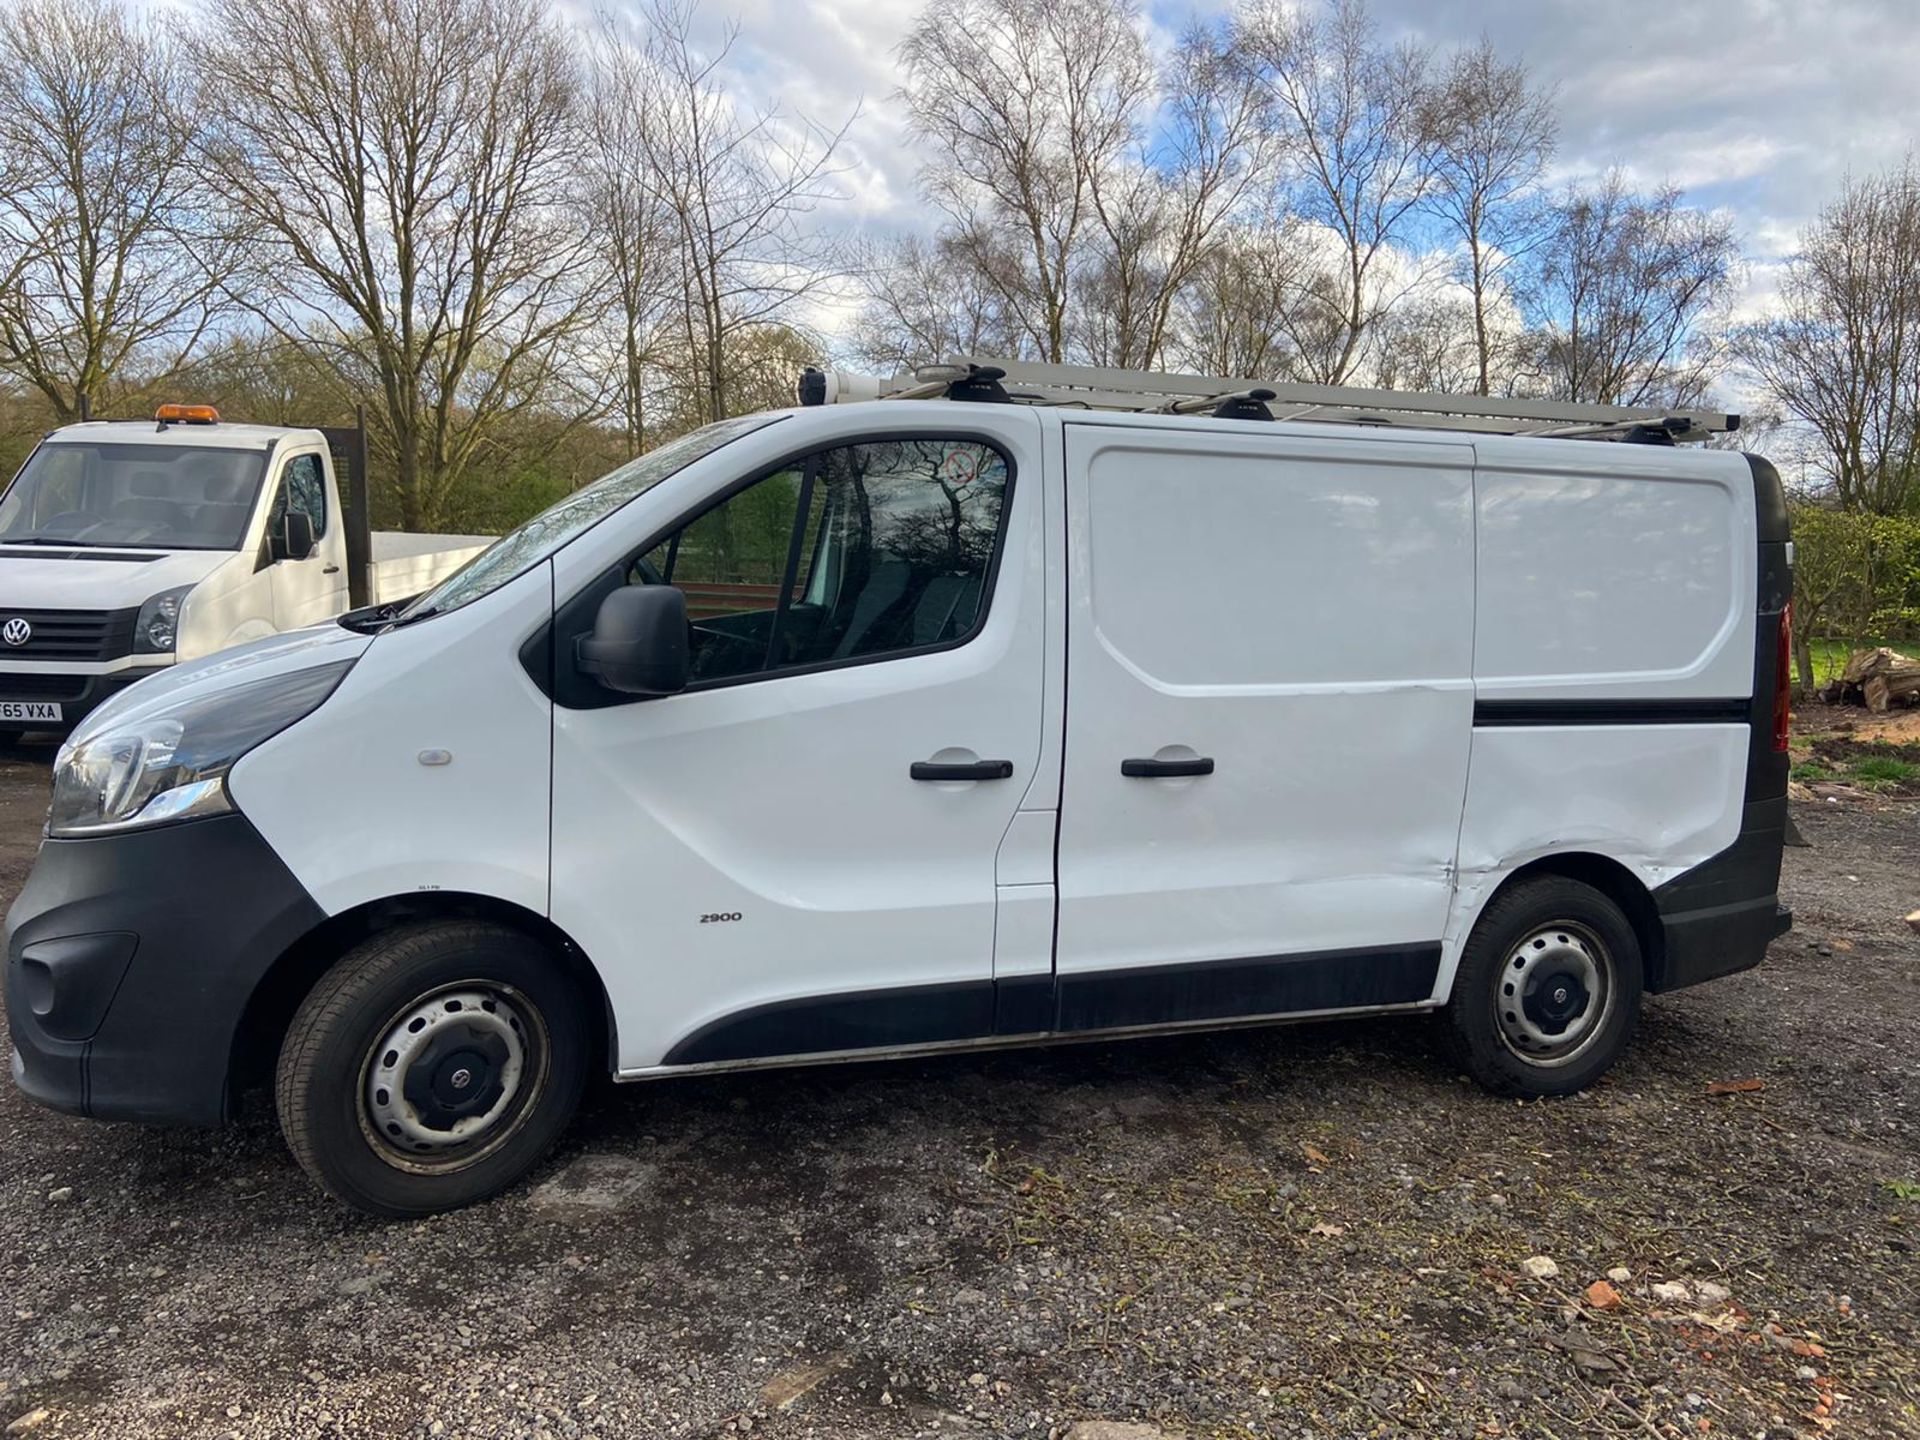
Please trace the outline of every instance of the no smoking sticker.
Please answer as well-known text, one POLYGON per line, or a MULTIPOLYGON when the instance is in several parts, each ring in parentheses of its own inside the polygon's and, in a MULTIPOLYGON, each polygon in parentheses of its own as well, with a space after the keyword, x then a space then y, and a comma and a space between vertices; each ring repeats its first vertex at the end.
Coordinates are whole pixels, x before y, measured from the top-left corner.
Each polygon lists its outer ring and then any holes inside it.
POLYGON ((978 477, 981 463, 981 454, 978 448, 970 445, 950 449, 942 455, 936 468, 936 478, 942 483, 953 489, 962 488, 978 477))

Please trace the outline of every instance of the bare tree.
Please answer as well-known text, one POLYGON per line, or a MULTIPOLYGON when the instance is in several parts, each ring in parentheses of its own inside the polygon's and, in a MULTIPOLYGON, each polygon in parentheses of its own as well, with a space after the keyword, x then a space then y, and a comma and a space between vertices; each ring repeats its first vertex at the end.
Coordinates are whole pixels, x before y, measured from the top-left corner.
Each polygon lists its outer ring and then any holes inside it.
POLYGON ((0 364, 45 396, 58 419, 71 419, 85 400, 97 405, 137 369, 149 383, 165 379, 194 348, 218 306, 211 268, 219 263, 199 189, 192 91, 178 54, 158 25, 131 19, 118 0, 20 0, 0 11, 0 364))
POLYGON ((860 270, 867 294, 850 349, 862 363, 886 374, 944 358, 972 354, 1002 354, 1016 348, 1000 309, 998 289, 950 236, 927 241, 912 235, 872 249, 860 270))
POLYGON ((1322 16, 1281 0, 1252 0, 1236 21, 1236 47, 1268 96, 1292 155, 1282 205, 1329 230, 1341 247, 1336 313, 1341 339, 1313 380, 1336 385, 1348 381, 1362 362, 1368 333, 1401 291, 1384 287, 1390 254, 1405 241, 1418 209, 1434 184, 1437 146, 1429 125, 1429 52, 1411 43, 1383 46, 1363 0, 1334 0, 1322 16))
POLYGON ((1822 451, 1821 466, 1843 508, 1885 515, 1899 513, 1920 493, 1920 273, 1920 177, 1910 159, 1895 170, 1868 179, 1852 179, 1802 237, 1801 249, 1787 264, 1779 316, 1744 330, 1738 349, 1779 407, 1817 435, 1822 451))
POLYGON ((325 360, 323 346, 310 346, 272 332, 251 328, 211 339, 179 372, 180 393, 213 403, 226 416, 264 424, 295 426, 352 423, 356 396, 341 385, 339 376, 325 360))
POLYGON ((409 529, 441 524, 455 487, 501 426, 530 406, 566 405, 567 350, 588 305, 588 241, 573 213, 579 95, 573 52, 538 0, 216 0, 203 49, 216 183, 260 240, 246 301, 276 332, 319 347, 346 383, 372 387, 377 440, 391 461, 397 508, 409 529))
POLYGON ((1592 189, 1572 191, 1556 205, 1550 233, 1535 255, 1527 304, 1535 329, 1536 364, 1550 393, 1560 398, 1625 405, 1691 402, 1705 392, 1716 356, 1703 329, 1729 298, 1738 280, 1738 248, 1729 220, 1684 205, 1679 191, 1669 186, 1645 197, 1630 193, 1616 171, 1592 189))
POLYGON ((1177 335, 1173 353, 1183 367, 1202 374, 1259 379, 1306 380, 1322 376, 1347 339, 1339 302, 1341 280, 1330 273, 1313 228, 1297 220, 1235 224, 1226 230, 1181 293, 1176 314, 1177 335))
POLYGON ((1373 382, 1388 389, 1455 394, 1476 392, 1481 354, 1476 345, 1472 296, 1460 287, 1430 287, 1403 299, 1380 321, 1374 349, 1373 382))
MULTIPOLYGON (((1154 88, 1153 68, 1137 29, 1134 0, 958 0, 926 11, 901 48, 906 81, 902 91, 916 134, 931 157, 921 175, 925 194, 949 217, 951 244, 999 290, 1004 312, 1018 327, 1026 348, 1050 363, 1067 359, 1078 284, 1093 263, 1098 244, 1097 185, 1118 170, 1135 147, 1154 88)), ((1124 210, 1115 195, 1113 214, 1118 225, 1124 210)))
POLYGON ((1089 188, 1102 242, 1081 307, 1086 315, 1084 349, 1094 363, 1126 368, 1151 368, 1163 359, 1176 298, 1215 247, 1222 229, 1262 176, 1273 151, 1261 89, 1234 51, 1231 32, 1195 23, 1182 36, 1160 71, 1157 95, 1159 117, 1152 136, 1140 136, 1136 152, 1115 165, 1090 170, 1089 188))
POLYGON ((833 161, 849 123, 831 131, 773 108, 744 111, 731 96, 723 74, 739 29, 729 26, 711 52, 703 53, 693 40, 695 9, 689 0, 655 0, 647 15, 646 59, 658 97, 657 108, 642 132, 651 180, 675 258, 674 326, 689 369, 682 376, 703 419, 720 419, 740 408, 732 358, 754 351, 742 343, 756 330, 790 326, 803 303, 843 277, 848 266, 837 237, 812 221, 817 207, 834 196, 833 161))
POLYGON ((1495 343, 1488 317, 1489 304, 1511 262, 1531 248, 1542 232, 1543 207, 1530 202, 1556 144, 1557 124, 1551 91, 1534 88, 1524 64, 1503 62, 1485 37, 1477 46, 1454 55, 1440 84, 1430 94, 1426 130, 1437 138, 1437 182, 1433 191, 1433 207, 1454 232, 1465 251, 1462 279, 1470 291, 1477 366, 1475 388, 1482 396, 1492 392, 1495 343))
POLYGON ((589 54, 585 126, 588 145, 582 158, 584 219, 607 270, 611 304, 604 328, 618 354, 617 403, 629 457, 647 449, 647 398, 654 369, 656 331, 671 309, 670 286, 678 279, 673 218, 666 210, 653 170, 654 134, 661 123, 657 77, 629 28, 604 16, 589 54))

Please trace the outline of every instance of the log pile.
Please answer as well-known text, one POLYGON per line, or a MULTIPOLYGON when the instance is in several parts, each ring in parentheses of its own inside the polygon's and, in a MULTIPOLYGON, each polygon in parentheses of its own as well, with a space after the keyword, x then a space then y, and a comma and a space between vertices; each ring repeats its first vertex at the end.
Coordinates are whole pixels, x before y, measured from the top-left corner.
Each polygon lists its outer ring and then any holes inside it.
POLYGON ((1822 699, 1833 704, 1863 705, 1872 713, 1885 713, 1894 707, 1920 705, 1920 661, 1885 647, 1853 652, 1841 674, 1819 692, 1822 699))

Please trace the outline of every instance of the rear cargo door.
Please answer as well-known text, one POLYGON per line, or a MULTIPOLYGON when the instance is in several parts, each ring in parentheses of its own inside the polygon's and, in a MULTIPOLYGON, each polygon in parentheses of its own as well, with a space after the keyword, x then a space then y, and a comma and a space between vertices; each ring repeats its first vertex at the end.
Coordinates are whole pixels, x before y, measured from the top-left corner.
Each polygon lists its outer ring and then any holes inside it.
POLYGON ((1068 572, 1067 720, 1058 868, 1057 978, 1062 1029, 1150 1025, 1419 1001, 1431 994, 1449 905, 1472 725, 1473 477, 1470 445, 1314 436, 1198 422, 1180 429, 1073 423, 1066 425, 1068 572))

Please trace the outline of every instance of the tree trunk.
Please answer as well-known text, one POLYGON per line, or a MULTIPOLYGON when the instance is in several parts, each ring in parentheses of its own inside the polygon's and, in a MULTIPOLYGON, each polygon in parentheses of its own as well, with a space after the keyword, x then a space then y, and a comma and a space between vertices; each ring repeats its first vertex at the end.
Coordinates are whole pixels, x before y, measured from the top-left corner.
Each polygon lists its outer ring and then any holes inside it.
POLYGON ((1802 697, 1811 697, 1814 690, 1814 674, 1810 643, 1804 634, 1796 634, 1793 638, 1793 657, 1798 680, 1798 688, 1802 697))
POLYGON ((1469 240, 1472 271, 1472 298, 1478 368, 1477 392, 1483 396, 1490 395, 1490 352, 1485 302, 1486 279, 1485 262, 1477 218, 1470 228, 1469 240))

